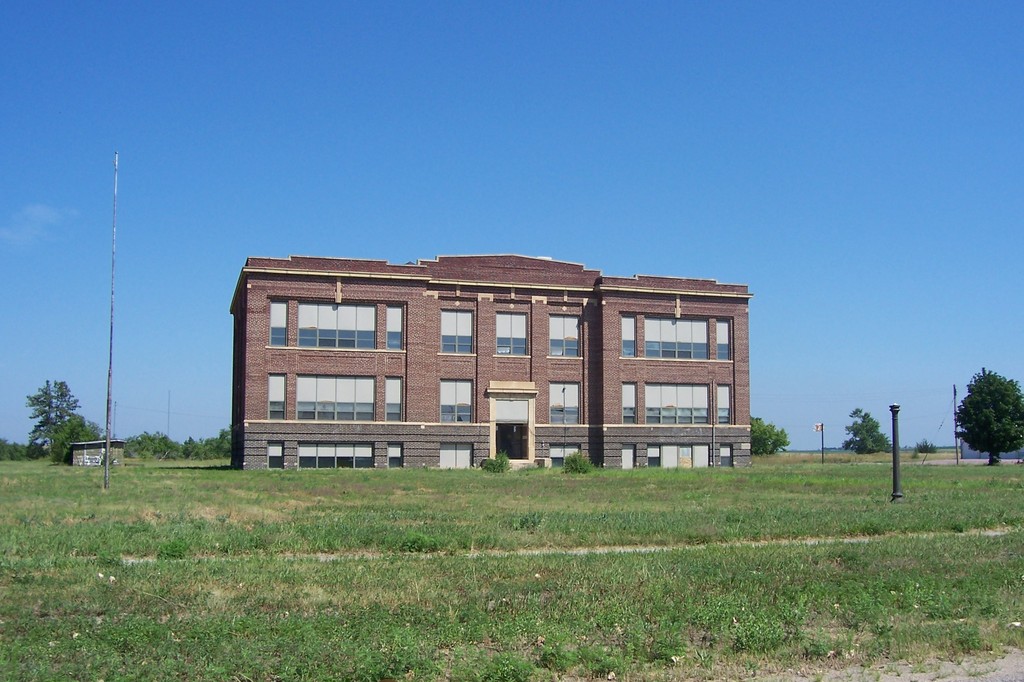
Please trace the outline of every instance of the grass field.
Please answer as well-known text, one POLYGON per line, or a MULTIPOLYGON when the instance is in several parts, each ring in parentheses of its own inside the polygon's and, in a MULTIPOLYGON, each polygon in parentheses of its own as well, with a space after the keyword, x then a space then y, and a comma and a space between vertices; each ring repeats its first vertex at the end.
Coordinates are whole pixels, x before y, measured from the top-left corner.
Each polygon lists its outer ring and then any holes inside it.
POLYGON ((784 670, 818 671, 860 663, 965 655, 1024 646, 1024 632, 1008 624, 1024 618, 1024 467, 907 467, 903 473, 904 503, 890 504, 891 470, 880 463, 815 465, 798 459, 770 458, 751 469, 600 471, 580 477, 540 469, 503 474, 437 470, 240 472, 217 467, 138 465, 113 470, 111 491, 101 491, 101 472, 31 463, 0 464, 0 679, 366 680, 433 679, 508 681, 573 677, 632 679, 723 679, 784 670))

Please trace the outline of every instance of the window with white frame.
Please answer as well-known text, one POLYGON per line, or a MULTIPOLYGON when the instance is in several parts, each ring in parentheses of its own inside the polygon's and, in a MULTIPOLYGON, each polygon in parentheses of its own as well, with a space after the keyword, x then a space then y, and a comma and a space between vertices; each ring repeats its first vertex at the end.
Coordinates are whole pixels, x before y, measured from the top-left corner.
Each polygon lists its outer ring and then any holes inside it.
POLYGON ((287 345, 287 303, 274 301, 270 305, 270 346, 283 346, 287 345))
POLYGON ((717 388, 717 424, 731 424, 730 386, 726 385, 719 385, 717 388))
POLYGON ((571 455, 581 452, 581 446, 578 444, 552 444, 549 448, 549 455, 550 463, 553 468, 563 466, 565 458, 571 455))
POLYGON ((527 354, 526 320, 526 314, 508 313, 497 313, 496 320, 497 354, 523 356, 527 354))
POLYGON ((708 385, 673 384, 647 384, 645 388, 646 424, 708 424, 708 385))
POLYGON ((716 358, 719 360, 728 360, 732 359, 731 355, 730 334, 730 325, 729 321, 720 320, 716 322, 716 358))
POLYGON ((402 421, 402 378, 390 377, 385 379, 385 421, 402 421))
POLYGON ((386 349, 399 350, 403 348, 403 308, 396 306, 389 306, 386 310, 386 349))
POLYGON ((554 356, 579 357, 579 318, 575 316, 560 316, 552 315, 549 319, 549 355, 554 356))
POLYGON ((468 354, 473 352, 473 313, 469 311, 446 311, 441 312, 441 352, 448 353, 457 353, 468 354))
POLYGON ((645 356, 651 358, 708 359, 707 321, 666 318, 646 318, 644 327, 645 337, 645 356))
POLYGON ((627 424, 636 424, 636 383, 624 383, 622 386, 622 423, 627 424))
POLYGON ((691 466, 695 468, 707 468, 712 464, 710 458, 710 446, 705 444, 690 446, 691 460, 691 466))
POLYGON ((374 417, 375 378, 370 377, 302 376, 298 376, 296 380, 296 417, 301 420, 334 421, 372 421, 374 417))
POLYGON ((647 462, 647 466, 651 468, 674 468, 678 467, 679 457, 679 446, 675 445, 648 445, 647 462))
POLYGON ((368 443, 298 443, 298 454, 299 468, 373 468, 373 461, 372 444, 368 443))
POLYGON ((372 349, 375 345, 376 307, 371 305, 345 305, 321 303, 299 303, 299 347, 326 347, 372 349))
POLYGON ((399 443, 389 443, 387 447, 388 464, 388 468, 402 468, 404 465, 404 460, 403 445, 399 443))
POLYGON ((267 442, 267 468, 272 469, 284 469, 284 446, 283 442, 267 442))
POLYGON ((580 424, 579 405, 579 383, 550 383, 549 388, 549 395, 550 417, 549 424, 580 424))
POLYGON ((268 378, 268 419, 285 419, 285 375, 271 374, 268 378))
POLYGON ((472 462, 472 444, 464 443, 459 444, 441 444, 440 449, 440 468, 444 469, 469 468, 472 462))
POLYGON ((623 357, 636 357, 636 318, 631 316, 624 316, 621 318, 622 354, 623 357))
POLYGON ((472 411, 472 382, 463 380, 441 380, 440 385, 440 416, 441 422, 470 422, 472 411))

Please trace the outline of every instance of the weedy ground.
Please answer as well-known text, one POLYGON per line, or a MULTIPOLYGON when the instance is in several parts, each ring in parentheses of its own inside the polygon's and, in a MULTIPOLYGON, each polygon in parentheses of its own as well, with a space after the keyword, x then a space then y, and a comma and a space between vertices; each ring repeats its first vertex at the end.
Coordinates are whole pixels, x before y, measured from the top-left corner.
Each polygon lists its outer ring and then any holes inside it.
POLYGON ((596 471, 583 476, 540 470, 504 473, 426 470, 243 471, 146 463, 114 469, 109 492, 102 492, 101 472, 35 463, 3 463, 0 475, 0 679, 358 680, 440 679, 506 682, 591 677, 644 680, 721 679, 791 670, 818 671, 882 661, 957 657, 1024 646, 1022 630, 1007 625, 1024 619, 1024 467, 908 467, 903 474, 904 502, 890 504, 891 473, 885 464, 815 464, 771 457, 749 469, 596 471))

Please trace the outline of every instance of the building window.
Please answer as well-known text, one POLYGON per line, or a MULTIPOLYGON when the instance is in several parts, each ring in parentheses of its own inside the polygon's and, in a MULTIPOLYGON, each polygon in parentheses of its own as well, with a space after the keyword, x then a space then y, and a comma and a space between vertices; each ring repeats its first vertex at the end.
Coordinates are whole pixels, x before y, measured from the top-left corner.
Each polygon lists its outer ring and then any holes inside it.
POLYGON ((268 385, 268 419, 285 419, 285 375, 278 375, 274 374, 269 376, 268 385))
POLYGON ((399 350, 403 348, 403 308, 395 306, 389 306, 386 311, 386 349, 399 350))
POLYGON ((579 424, 579 383, 551 383, 549 387, 549 395, 550 417, 549 424, 579 424))
POLYGON ((549 457, 552 468, 563 467, 565 458, 571 455, 582 452, 580 444, 552 444, 549 449, 549 457))
POLYGON ((283 346, 287 345, 287 302, 271 302, 270 307, 270 346, 283 346))
POLYGON ((441 311, 441 352, 450 353, 472 353, 473 347, 473 313, 469 311, 441 311))
POLYGON ((716 326, 716 358, 719 360, 728 360, 732 359, 731 355, 730 336, 730 323, 727 321, 717 321, 716 326))
POLYGON ((645 386, 646 424, 708 424, 708 387, 704 385, 670 384, 649 384, 645 386))
POLYGON ((404 465, 403 445, 392 443, 387 445, 388 468, 402 468, 404 465))
POLYGON ((645 323, 645 356, 651 358, 708 359, 707 322, 700 320, 681 320, 666 318, 646 318, 645 323))
POLYGON ((284 444, 281 442, 267 442, 267 468, 274 469, 284 469, 284 444))
POLYGON ((523 356, 527 355, 526 324, 526 314, 498 313, 496 320, 497 354, 523 356))
POLYGON ((626 316, 621 318, 622 344, 622 348, 621 352, 623 357, 636 357, 636 317, 626 316))
POLYGON ((648 450, 648 466, 666 468, 705 468, 709 466, 709 445, 686 446, 676 445, 661 445, 659 446, 650 446, 648 450))
POLYGON ((373 468, 372 444, 299 443, 298 447, 299 457, 299 468, 373 468))
POLYGON ((626 383, 622 385, 622 423, 627 424, 636 424, 636 384, 630 383, 626 383))
POLYGON ((623 446, 621 450, 621 467, 625 470, 633 469, 635 466, 635 446, 629 445, 631 446, 623 446))
POLYGON ((441 444, 440 449, 440 468, 445 469, 468 468, 471 466, 472 458, 472 444, 461 443, 463 444, 441 444))
POLYGON ((376 306, 299 303, 299 347, 326 347, 371 349, 375 347, 376 306))
POLYGON ((386 421, 402 421, 402 378, 386 378, 385 383, 385 407, 386 421))
POLYGON ((719 466, 726 467, 733 467, 732 450, 732 445, 720 445, 720 455, 719 466))
POLYGON ((686 467, 690 466, 690 451, 689 447, 674 445, 659 445, 648 447, 648 467, 657 468, 678 468, 682 461, 686 467))
POLYGON ((726 385, 719 385, 717 388, 717 424, 731 424, 730 386, 726 385))
POLYGON ((574 316, 550 316, 549 353, 552 356, 579 357, 579 318, 574 316))
POLYGON ((296 383, 296 417, 301 420, 334 421, 372 421, 374 417, 375 378, 369 377, 298 376, 296 383))
POLYGON ((472 397, 472 381, 461 381, 441 380, 440 385, 440 398, 441 422, 471 422, 472 397))

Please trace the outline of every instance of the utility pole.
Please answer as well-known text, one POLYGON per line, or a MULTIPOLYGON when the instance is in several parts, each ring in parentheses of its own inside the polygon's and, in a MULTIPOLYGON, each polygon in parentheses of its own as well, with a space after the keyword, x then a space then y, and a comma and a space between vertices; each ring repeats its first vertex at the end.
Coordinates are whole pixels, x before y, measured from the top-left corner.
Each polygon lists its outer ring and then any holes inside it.
POLYGON ((958 466, 960 462, 960 441, 957 414, 957 391, 955 383, 953 386, 953 417, 954 439, 954 446, 955 462, 958 466))
POLYGON ((115 150, 114 161, 113 213, 112 228, 111 269, 111 282, 109 328, 108 369, 106 410, 104 468, 104 490, 108 490, 110 485, 110 466, 112 415, 112 378, 114 323, 114 296, 116 241, 117 193, 118 154, 115 150))

